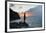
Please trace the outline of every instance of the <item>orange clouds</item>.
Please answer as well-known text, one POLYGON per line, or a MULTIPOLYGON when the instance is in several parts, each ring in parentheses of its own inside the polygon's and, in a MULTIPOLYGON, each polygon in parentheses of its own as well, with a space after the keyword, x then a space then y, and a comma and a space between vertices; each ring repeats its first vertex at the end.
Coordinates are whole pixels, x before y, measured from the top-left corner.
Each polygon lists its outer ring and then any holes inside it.
MULTIPOLYGON (((26 17, 31 16, 32 16, 32 13, 30 12, 25 12, 26 14, 25 15, 26 17)), ((23 16, 24 16, 24 12, 23 12, 18 15, 23 16)))

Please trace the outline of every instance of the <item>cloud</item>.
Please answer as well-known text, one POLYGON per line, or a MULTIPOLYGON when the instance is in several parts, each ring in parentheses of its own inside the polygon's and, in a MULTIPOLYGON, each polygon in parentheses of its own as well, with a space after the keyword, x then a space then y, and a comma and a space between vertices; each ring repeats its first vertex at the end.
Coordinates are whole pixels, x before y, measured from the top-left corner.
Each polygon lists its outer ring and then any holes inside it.
POLYGON ((16 4, 18 5, 13 5, 15 6, 11 7, 12 10, 19 13, 28 11, 29 9, 37 7, 37 5, 31 4, 25 4, 27 5, 23 4, 16 4))

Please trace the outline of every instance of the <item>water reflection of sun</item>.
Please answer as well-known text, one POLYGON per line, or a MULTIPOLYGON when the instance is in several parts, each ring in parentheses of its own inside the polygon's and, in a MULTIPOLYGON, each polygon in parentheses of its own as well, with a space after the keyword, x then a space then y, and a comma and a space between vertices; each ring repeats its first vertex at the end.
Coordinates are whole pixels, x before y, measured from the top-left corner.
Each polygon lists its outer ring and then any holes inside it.
MULTIPOLYGON (((25 16, 28 17, 28 16, 32 16, 32 12, 25 12, 25 16)), ((18 14, 23 17, 24 16, 24 12, 22 12, 20 13, 18 14)))

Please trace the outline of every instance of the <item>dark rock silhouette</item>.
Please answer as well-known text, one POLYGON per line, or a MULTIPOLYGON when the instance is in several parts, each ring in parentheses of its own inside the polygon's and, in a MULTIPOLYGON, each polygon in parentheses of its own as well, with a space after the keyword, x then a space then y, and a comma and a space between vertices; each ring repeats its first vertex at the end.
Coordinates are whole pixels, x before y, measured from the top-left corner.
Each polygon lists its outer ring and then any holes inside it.
POLYGON ((21 21, 22 22, 16 23, 18 22, 10 23, 10 26, 11 29, 14 28, 12 29, 17 28, 28 28, 29 27, 27 23, 25 21, 25 23, 21 21))
POLYGON ((14 10, 10 9, 10 21, 13 20, 20 19, 20 17, 18 13, 13 11, 14 10))

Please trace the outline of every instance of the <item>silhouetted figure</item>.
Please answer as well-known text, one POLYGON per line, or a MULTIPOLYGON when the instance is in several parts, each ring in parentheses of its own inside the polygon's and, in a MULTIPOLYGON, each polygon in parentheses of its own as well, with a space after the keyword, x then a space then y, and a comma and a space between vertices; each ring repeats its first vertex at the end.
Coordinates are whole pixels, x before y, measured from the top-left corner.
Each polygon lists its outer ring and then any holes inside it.
POLYGON ((26 15, 25 17, 26 13, 24 13, 24 22, 25 24, 26 17, 26 15))

